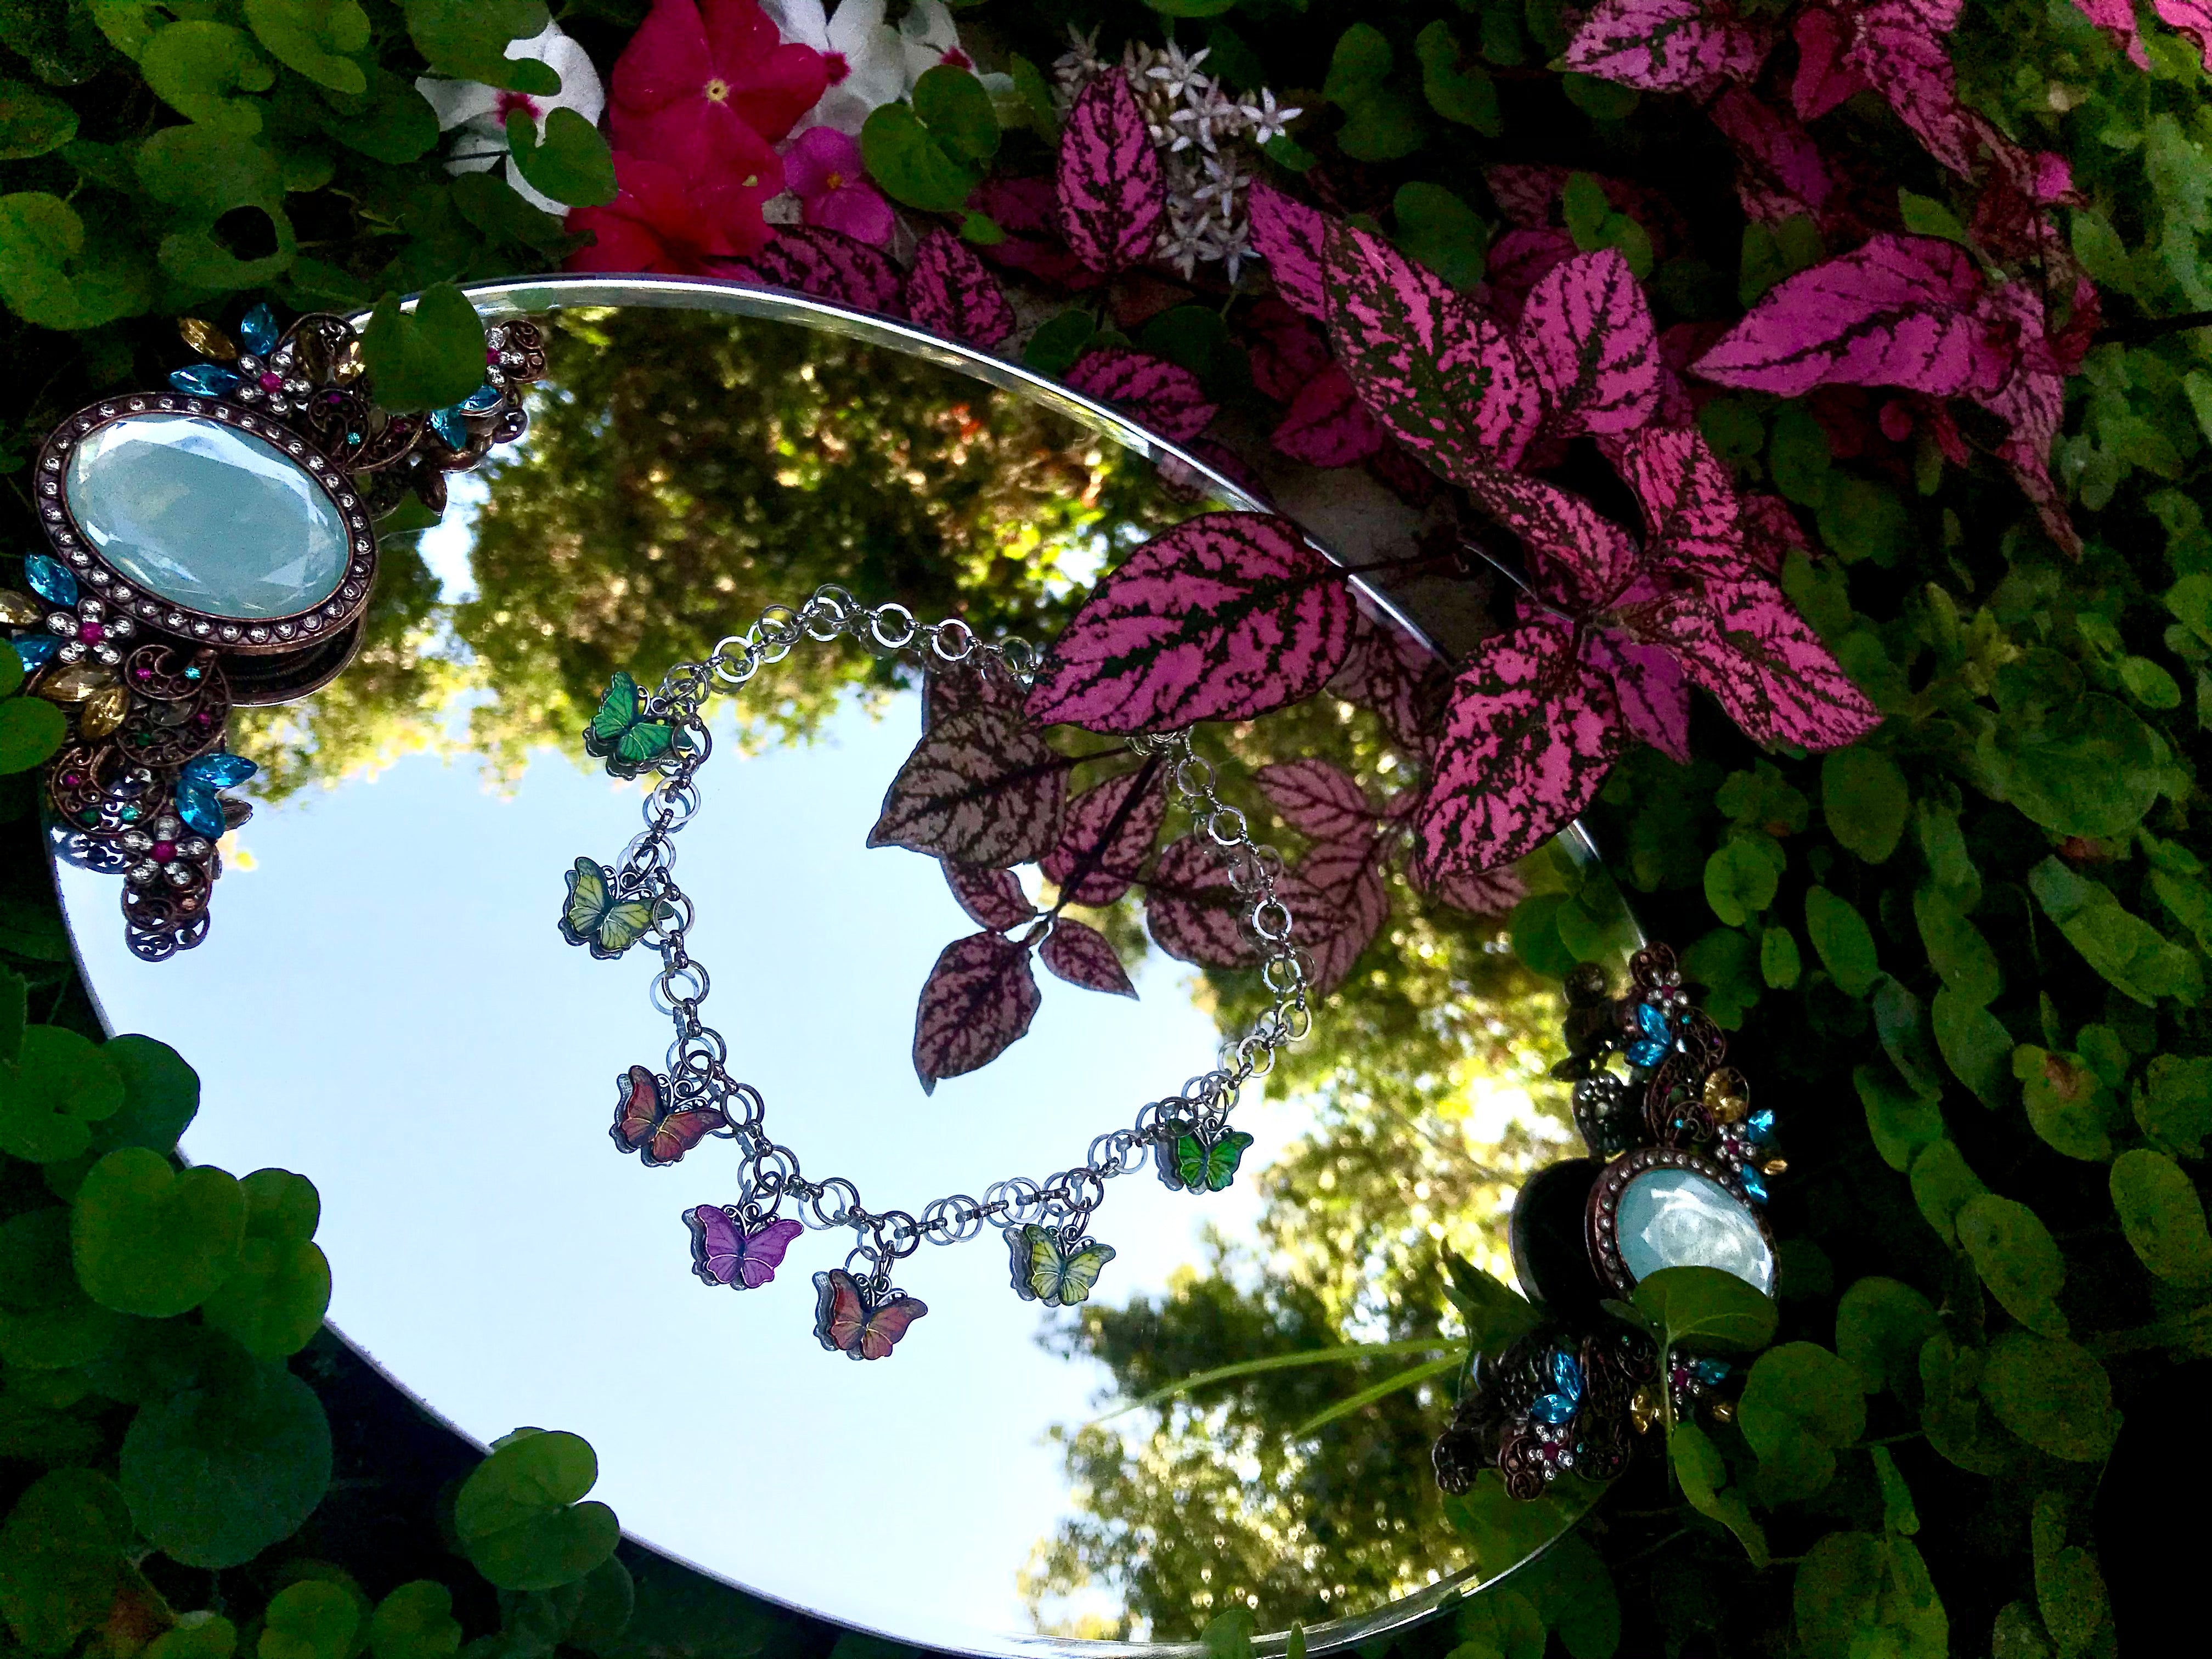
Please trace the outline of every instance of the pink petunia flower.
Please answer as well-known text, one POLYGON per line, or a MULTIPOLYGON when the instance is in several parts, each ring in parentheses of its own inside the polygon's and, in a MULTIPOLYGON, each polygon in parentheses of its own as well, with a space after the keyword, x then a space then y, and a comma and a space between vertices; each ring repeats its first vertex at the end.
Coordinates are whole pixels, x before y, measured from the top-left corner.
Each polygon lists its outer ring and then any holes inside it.
POLYGON ((579 271, 699 274, 709 261, 752 255, 766 246, 773 234, 762 217, 761 204, 781 187, 781 166, 771 150, 767 154, 771 173, 751 185, 709 179, 686 167, 617 150, 613 158, 619 193, 610 205, 572 209, 565 222, 571 232, 592 232, 597 240, 570 256, 567 268, 579 271))
POLYGON ((888 244, 894 229, 894 215, 885 198, 865 179, 860 147, 851 137, 830 126, 817 126, 802 132, 788 145, 783 158, 787 185, 800 200, 804 222, 836 231, 877 247, 888 244))
POLYGON ((655 0, 654 7, 614 66, 611 123, 616 149, 700 173, 745 177, 763 173, 763 157, 820 98, 829 81, 823 58, 809 46, 780 41, 777 27, 753 0, 655 0))

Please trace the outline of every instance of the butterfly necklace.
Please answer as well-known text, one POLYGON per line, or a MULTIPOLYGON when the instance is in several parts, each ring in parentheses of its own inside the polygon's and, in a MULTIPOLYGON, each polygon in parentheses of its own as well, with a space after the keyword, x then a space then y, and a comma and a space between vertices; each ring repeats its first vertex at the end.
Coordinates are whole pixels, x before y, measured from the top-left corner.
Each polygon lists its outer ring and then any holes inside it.
POLYGON ((685 946, 694 905, 675 884, 673 837, 700 809, 696 774, 712 751, 702 709, 718 689, 738 689, 803 641, 856 640, 880 654, 903 655, 931 674, 1001 672, 1025 689, 1034 672, 1035 652, 1018 638, 987 645, 958 619, 922 625, 902 605, 862 606, 841 587, 823 586, 802 607, 771 606, 746 633, 723 640, 706 661, 678 664, 649 695, 627 672, 617 672, 584 735, 585 749, 617 778, 649 777, 642 831, 612 866, 579 857, 567 872, 560 934, 598 959, 617 959, 641 940, 661 956, 653 1000, 677 1027, 665 1073, 635 1064, 618 1075, 611 1139, 649 1168, 672 1165, 708 1138, 732 1140, 742 1154, 738 1201, 684 1209, 694 1273, 708 1286, 754 1291, 771 1284, 788 1250, 808 1230, 850 1230, 855 1239, 842 1266, 815 1273, 814 1333, 824 1349, 860 1362, 886 1358, 928 1307, 891 1283, 895 1266, 926 1243, 949 1246, 998 1228, 1006 1239, 1012 1287, 1021 1298, 1059 1308, 1085 1302, 1116 1252, 1086 1232, 1109 1180, 1152 1164, 1169 1189, 1207 1194, 1230 1187, 1253 1137, 1228 1125, 1243 1084, 1271 1067, 1275 1052, 1308 1030, 1310 962, 1291 943, 1292 916, 1278 896, 1280 854, 1250 838, 1243 814, 1219 799, 1211 765, 1194 753, 1187 730, 1129 739, 1132 750, 1158 761, 1171 797, 1194 817, 1241 899, 1240 923, 1259 945, 1272 1003, 1243 1036, 1224 1042, 1216 1066, 1139 1110, 1131 1127, 1097 1135, 1081 1163, 1040 1179, 1015 1176, 909 1210, 869 1210, 849 1179, 805 1176, 797 1154, 769 1136, 761 1094, 727 1073, 728 1042, 699 1018, 710 981, 685 946))

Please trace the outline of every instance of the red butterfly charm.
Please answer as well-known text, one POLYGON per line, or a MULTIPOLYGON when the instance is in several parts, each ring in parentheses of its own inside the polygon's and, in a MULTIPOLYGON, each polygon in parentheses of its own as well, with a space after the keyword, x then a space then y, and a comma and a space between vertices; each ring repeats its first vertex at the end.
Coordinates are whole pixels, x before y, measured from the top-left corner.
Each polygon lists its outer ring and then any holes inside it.
POLYGON ((638 1153, 641 1163, 651 1168, 673 1164, 712 1132, 729 1127, 724 1114, 710 1107, 672 1109, 665 1103, 661 1082, 647 1067, 635 1064, 617 1078, 618 1097, 610 1135, 621 1151, 638 1153))
POLYGON ((842 1352, 854 1361, 879 1359, 889 1355, 913 1322, 927 1313, 926 1304, 893 1290, 877 1297, 843 1268, 814 1274, 818 1296, 816 1334, 826 1351, 842 1352))

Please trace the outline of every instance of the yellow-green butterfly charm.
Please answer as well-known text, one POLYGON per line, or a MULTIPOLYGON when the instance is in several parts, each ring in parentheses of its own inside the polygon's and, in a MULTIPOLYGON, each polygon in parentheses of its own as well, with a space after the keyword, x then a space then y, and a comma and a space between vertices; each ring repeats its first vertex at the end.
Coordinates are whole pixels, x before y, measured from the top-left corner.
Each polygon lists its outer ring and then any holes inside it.
POLYGON ((635 943, 655 921, 672 913, 671 907, 642 896, 618 897, 613 872, 588 857, 580 857, 566 874, 568 893, 559 923, 562 936, 572 945, 587 945, 594 958, 614 960, 635 943))
POLYGON ((1069 1240, 1055 1230, 1033 1224, 1008 1228, 1012 1287, 1024 1299, 1038 1301, 1048 1306, 1069 1306, 1087 1300, 1103 1267, 1115 1257, 1114 1248, 1086 1238, 1069 1240))
POLYGON ((1219 1127, 1184 1131, 1160 1142, 1156 1155, 1160 1180, 1171 1190, 1218 1192, 1232 1184, 1243 1152, 1253 1144, 1253 1135, 1219 1127))
POLYGON ((586 754, 605 760, 610 775, 630 780, 675 751, 682 744, 678 728, 668 720, 653 717, 649 702, 633 678, 625 671, 617 671, 583 738, 586 754))

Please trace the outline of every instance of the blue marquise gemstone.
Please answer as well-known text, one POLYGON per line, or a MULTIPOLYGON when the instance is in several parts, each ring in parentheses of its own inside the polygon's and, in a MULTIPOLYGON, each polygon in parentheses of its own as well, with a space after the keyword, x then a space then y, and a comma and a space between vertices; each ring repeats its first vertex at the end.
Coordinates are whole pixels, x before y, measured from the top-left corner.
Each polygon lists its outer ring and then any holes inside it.
POLYGON ((1639 1028, 1644 1034, 1643 1039, 1631 1045, 1626 1054, 1631 1064, 1641 1067, 1653 1066, 1664 1058, 1671 1046, 1672 1034, 1668 1023, 1661 1011, 1650 1004, 1639 1004, 1635 1010, 1639 1028))
POLYGON ((233 787, 251 778, 258 769, 257 764, 244 757, 224 752, 215 752, 197 757, 185 763, 180 771, 180 777, 189 783, 210 789, 221 789, 233 787))
POLYGON ((1749 1115, 1746 1121, 1746 1133, 1752 1141, 1762 1143, 1772 1139, 1776 1126, 1776 1115, 1772 1109, 1763 1109, 1749 1115))
POLYGON ((167 379, 174 390, 191 394, 217 398, 238 386, 242 377, 236 372, 216 364, 202 362, 172 371, 167 379))
POLYGON ((265 355, 276 345, 281 335, 275 315, 267 304, 258 303, 247 311, 240 321, 239 333, 245 349, 254 354, 265 355))
POLYGON ((1707 1358, 1695 1362, 1692 1370, 1698 1381, 1709 1387, 1717 1385, 1730 1375, 1732 1368, 1726 1361, 1707 1358))
POLYGON ((1539 1397, 1529 1408, 1529 1416, 1540 1423, 1554 1426, 1565 1423, 1574 1415, 1577 1402, 1557 1393, 1550 1393, 1539 1397))
POLYGON ((428 417, 430 426, 448 447, 456 450, 465 448, 469 435, 459 406, 453 406, 433 411, 428 417))
POLYGON ((220 799, 211 792, 181 778, 177 789, 177 811, 179 817, 198 834, 211 839, 218 839, 226 832, 227 824, 220 799))
POLYGON ((45 635, 26 635, 16 637, 11 642, 26 671, 34 669, 52 660, 59 648, 61 641, 52 634, 45 635))
POLYGON ((487 413, 497 405, 504 394, 501 389, 487 383, 463 400, 457 407, 469 413, 487 413))
POLYGON ((39 596, 58 606, 75 607, 79 597, 79 586, 72 573, 58 561, 43 554, 30 554, 25 559, 26 575, 29 585, 39 596))
POLYGON ((1746 1166, 1740 1171, 1740 1181, 1745 1193, 1753 1201, 1763 1205, 1768 1201, 1769 1193, 1759 1173, 1755 1168, 1746 1166))

